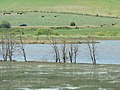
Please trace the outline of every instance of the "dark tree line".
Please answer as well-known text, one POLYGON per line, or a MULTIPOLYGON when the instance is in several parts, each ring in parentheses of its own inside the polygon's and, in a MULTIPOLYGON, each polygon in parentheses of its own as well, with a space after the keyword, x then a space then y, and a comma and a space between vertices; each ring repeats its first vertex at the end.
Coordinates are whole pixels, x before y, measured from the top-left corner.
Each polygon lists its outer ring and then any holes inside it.
POLYGON ((11 24, 10 23, 6 21, 2 21, 0 24, 0 28, 11 28, 11 24))

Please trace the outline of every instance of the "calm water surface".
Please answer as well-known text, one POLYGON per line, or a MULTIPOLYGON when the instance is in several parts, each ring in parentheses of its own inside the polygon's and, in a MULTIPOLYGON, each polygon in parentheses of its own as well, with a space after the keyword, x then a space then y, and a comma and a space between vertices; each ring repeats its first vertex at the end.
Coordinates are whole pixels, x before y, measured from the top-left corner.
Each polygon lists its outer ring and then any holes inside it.
MULTIPOLYGON (((120 64, 120 40, 103 40, 99 41, 101 43, 96 44, 96 48, 97 52, 96 51, 97 57, 97 63, 102 64, 120 64)), ((26 50, 27 60, 32 61, 50 61, 54 62, 55 61, 54 58, 54 52, 51 44, 27 44, 25 47, 26 50)), ((85 44, 80 44, 79 47, 79 51, 77 57, 77 62, 80 63, 91 63, 91 61, 88 50, 88 46, 85 44)), ((14 59, 16 60, 23 61, 23 56, 21 55, 14 55, 14 59)), ((62 45, 59 45, 59 46, 61 50, 62 45)))

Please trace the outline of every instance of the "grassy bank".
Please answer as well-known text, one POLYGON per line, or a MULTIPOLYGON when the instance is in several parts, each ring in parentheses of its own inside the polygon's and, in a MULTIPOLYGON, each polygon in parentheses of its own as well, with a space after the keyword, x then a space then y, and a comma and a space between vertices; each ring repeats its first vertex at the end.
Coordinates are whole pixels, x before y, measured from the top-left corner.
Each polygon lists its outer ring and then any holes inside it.
POLYGON ((28 90, 26 89, 35 90, 49 89, 56 90, 71 90, 69 89, 76 90, 81 90, 79 89, 86 90, 97 90, 101 89, 114 90, 119 90, 120 86, 119 87, 120 80, 119 75, 120 77, 120 69, 119 71, 120 65, 98 65, 94 66, 90 64, 63 64, 47 63, 29 62, 7 62, 1 61, 0 64, 0 89, 3 90, 28 90))
POLYGON ((51 43, 51 37, 59 38, 58 39, 58 41, 63 41, 63 39, 65 39, 70 42, 80 43, 81 40, 85 40, 90 36, 94 37, 94 39, 101 40, 120 40, 120 28, 118 27, 101 27, 93 28, 89 27, 85 27, 83 28, 77 28, 79 29, 69 28, 70 29, 66 28, 56 29, 57 28, 52 29, 50 28, 46 29, 38 28, 16 28, 6 29, 2 28, 1 27, 0 32, 1 37, 4 34, 10 33, 10 32, 15 34, 16 32, 16 36, 22 35, 24 42, 25 43, 51 43))

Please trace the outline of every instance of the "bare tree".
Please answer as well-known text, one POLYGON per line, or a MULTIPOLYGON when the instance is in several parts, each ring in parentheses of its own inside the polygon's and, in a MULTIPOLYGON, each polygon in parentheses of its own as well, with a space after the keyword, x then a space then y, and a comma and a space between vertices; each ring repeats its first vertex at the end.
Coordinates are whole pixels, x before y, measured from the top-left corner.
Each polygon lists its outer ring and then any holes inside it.
POLYGON ((71 42, 70 47, 69 56, 71 64, 73 61, 73 44, 71 42))
POLYGON ((20 44, 20 50, 22 50, 23 55, 25 62, 27 61, 25 49, 25 45, 24 45, 22 37, 20 35, 19 39, 20 37, 20 42, 21 46, 20 44))
POLYGON ((59 46, 58 46, 56 38, 51 37, 53 38, 51 38, 52 44, 52 46, 54 50, 55 57, 56 63, 59 62, 60 62, 60 57, 59 46))
POLYGON ((23 54, 25 62, 26 60, 27 62, 26 57, 26 55, 24 46, 23 41, 21 35, 19 39, 17 36, 17 34, 9 32, 10 33, 6 33, 2 35, 1 42, 1 54, 3 58, 4 61, 11 60, 9 61, 13 61, 13 57, 15 54, 16 53, 20 51, 21 50, 23 54), (20 41, 20 42, 17 41, 21 40, 20 41))
POLYGON ((78 62, 76 61, 78 52, 79 47, 78 49, 78 45, 73 44, 72 43, 70 49, 72 50, 69 51, 69 55, 71 63, 73 63, 73 57, 74 59, 74 63, 78 62))
POLYGON ((8 36, 8 52, 9 60, 12 61, 13 59, 12 60, 14 50, 15 48, 15 43, 16 45, 14 38, 14 37, 15 36, 12 35, 8 36))
POLYGON ((4 61, 7 61, 8 55, 8 46, 6 42, 5 43, 5 39, 3 35, 2 38, 1 45, 2 43, 1 48, 1 53, 3 57, 4 61))
POLYGON ((64 39, 62 48, 63 58, 63 62, 66 63, 67 59, 67 50, 66 43, 66 39, 65 41, 64 39))
POLYGON ((68 44, 66 39, 64 37, 64 40, 62 40, 59 42, 59 39, 51 37, 51 40, 50 38, 54 52, 54 54, 56 62, 61 62, 60 60, 60 56, 63 56, 61 58, 64 60, 62 62, 64 63, 68 62, 67 61, 69 57, 71 63, 74 63, 72 62, 76 63, 76 61, 78 50, 78 45, 74 44, 73 45, 71 41, 71 44, 68 44), (58 43, 59 43, 61 42, 61 46, 62 44, 61 49, 59 48, 58 43), (67 46, 71 45, 70 46, 70 47, 67 46))
POLYGON ((89 53, 91 59, 93 64, 96 64, 96 48, 95 44, 96 44, 94 40, 93 39, 92 37, 91 40, 88 40, 87 45, 88 45, 89 53))
POLYGON ((1 44, 2 42, 1 51, 4 61, 7 61, 9 58, 10 61, 14 60, 11 58, 13 57, 13 53, 15 50, 16 44, 14 34, 4 34, 6 35, 2 35, 2 39, 1 44))
POLYGON ((78 50, 78 46, 76 46, 78 45, 74 46, 74 60, 75 62, 73 63, 76 63, 76 61, 78 50))

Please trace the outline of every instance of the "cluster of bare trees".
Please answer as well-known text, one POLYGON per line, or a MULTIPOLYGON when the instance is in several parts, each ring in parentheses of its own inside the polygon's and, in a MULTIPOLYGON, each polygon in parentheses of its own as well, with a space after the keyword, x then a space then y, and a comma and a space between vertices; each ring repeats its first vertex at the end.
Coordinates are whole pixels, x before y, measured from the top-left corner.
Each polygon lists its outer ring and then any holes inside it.
MULTIPOLYGON (((58 38, 53 38, 53 36, 51 40, 52 42, 52 46, 54 51, 54 55, 55 57, 56 63, 59 62, 63 62, 64 63, 68 62, 73 63, 77 63, 77 57, 79 49, 80 44, 76 44, 70 43, 71 44, 65 43, 68 41, 64 39, 62 44, 59 44, 58 40, 56 39, 58 38)), ((86 42, 87 47, 88 45, 88 52, 91 60, 93 64, 96 64, 96 42, 92 39, 94 38, 89 38, 86 42)))
POLYGON ((72 44, 67 44, 65 39, 64 41, 63 39, 63 43, 61 44, 59 44, 57 38, 53 38, 51 39, 52 43, 52 45, 54 52, 54 57, 55 55, 56 64, 58 62, 62 63, 60 62, 66 63, 67 62, 76 63, 76 60, 78 52, 78 47, 79 45, 74 44, 70 43, 72 44))
POLYGON ((23 40, 21 36, 17 36, 16 34, 12 33, 8 33, 1 35, 1 40, 0 53, 2 56, 4 61, 11 60, 9 61, 13 61, 13 58, 14 54, 20 52, 18 53, 22 52, 23 57, 24 55, 24 60, 27 61, 26 57, 25 48, 23 42, 23 40))
MULTIPOLYGON (((14 57, 15 53, 19 53, 23 55, 24 61, 27 61, 26 57, 25 46, 23 41, 23 37, 22 39, 21 35, 17 35, 13 33, 7 33, 2 35, 1 34, 0 54, 3 58, 4 61, 13 61, 13 55, 14 57)), ((53 49, 55 58, 55 62, 58 63, 58 62, 61 63, 66 63, 68 62, 73 63, 77 63, 77 57, 79 49, 80 44, 68 43, 66 39, 60 41, 59 39, 55 37, 51 37, 51 40, 50 38, 52 45, 53 49)), ((89 38, 86 44, 87 44, 88 48, 88 50, 91 60, 93 64, 96 64, 96 42, 92 39, 94 38, 89 38)))

